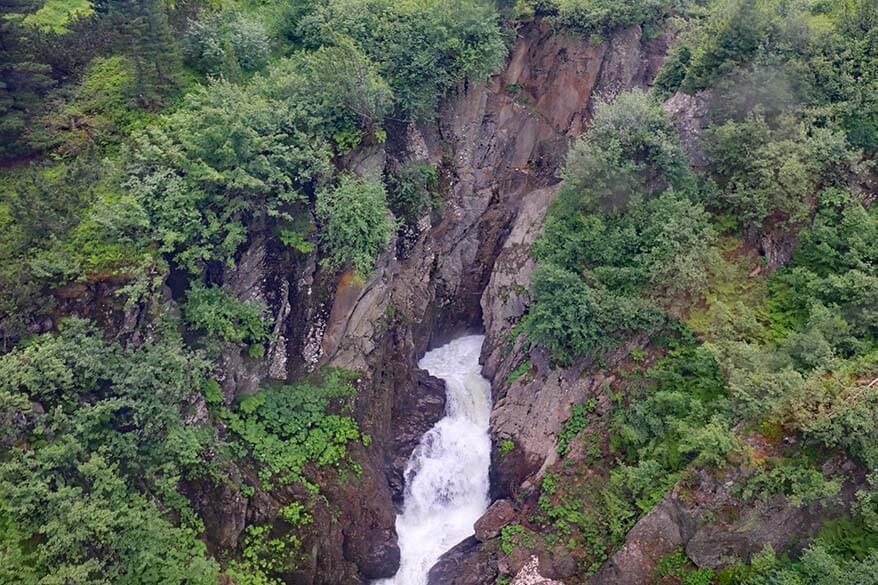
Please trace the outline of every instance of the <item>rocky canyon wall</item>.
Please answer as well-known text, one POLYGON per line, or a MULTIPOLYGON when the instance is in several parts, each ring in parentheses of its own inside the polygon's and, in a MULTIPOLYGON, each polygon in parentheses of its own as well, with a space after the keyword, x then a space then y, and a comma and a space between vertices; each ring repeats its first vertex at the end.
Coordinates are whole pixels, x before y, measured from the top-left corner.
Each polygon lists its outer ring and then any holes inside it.
MULTIPOLYGON (((538 21, 519 27, 504 70, 486 83, 464 85, 445 101, 437 120, 389 126, 387 143, 362 147, 338 162, 353 172, 381 174, 409 161, 426 160, 440 169, 444 208, 403 231, 364 282, 350 273, 334 274, 321 269, 314 254, 290 253, 265 233, 263 226, 251 226, 250 245, 238 256, 236 267, 211 275, 242 300, 266 303, 275 324, 265 356, 254 358, 233 347, 222 353, 220 379, 226 401, 255 392, 268 380, 293 380, 324 365, 361 371, 354 411, 363 432, 373 437, 370 447, 354 446, 352 456, 363 468, 355 480, 320 471, 321 498, 313 511, 314 521, 301 531, 303 560, 285 576, 287 582, 314 585, 356 584, 394 574, 400 560, 394 527, 395 505, 402 501, 404 464, 420 437, 444 412, 444 384, 416 367, 419 355, 465 331, 486 331, 483 353, 486 375, 494 382, 496 406, 491 425, 494 438, 517 436, 516 464, 491 471, 504 493, 544 465, 552 437, 593 381, 569 387, 559 373, 543 372, 527 386, 506 384, 508 373, 522 357, 522 348, 507 346, 508 332, 524 311, 532 263, 526 250, 539 234, 569 143, 587 127, 598 99, 611 99, 622 90, 649 85, 669 44, 665 36, 646 39, 639 27, 619 31, 604 43, 592 45, 585 38, 560 34, 538 21)), ((247 524, 270 525, 273 535, 292 530, 279 516, 279 510, 301 495, 293 489, 244 497, 231 482, 219 485, 204 480, 183 487, 204 520, 208 545, 214 551, 240 544, 247 524)), ((118 332, 139 331, 136 322, 148 319, 145 310, 124 312, 85 300, 88 310, 118 316, 118 332)), ((170 278, 163 298, 171 308, 184 287, 170 278)), ((232 469, 233 479, 253 472, 246 469, 232 469)), ((436 582, 459 582, 450 575, 436 582)))

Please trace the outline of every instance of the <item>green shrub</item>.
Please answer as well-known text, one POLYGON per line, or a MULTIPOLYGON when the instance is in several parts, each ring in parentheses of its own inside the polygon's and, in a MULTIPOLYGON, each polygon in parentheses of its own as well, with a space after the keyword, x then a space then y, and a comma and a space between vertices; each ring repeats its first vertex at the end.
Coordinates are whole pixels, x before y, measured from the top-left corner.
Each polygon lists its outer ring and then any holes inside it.
POLYGON ((697 184, 670 123, 657 104, 639 90, 620 95, 614 103, 600 107, 591 130, 571 150, 562 173, 565 181, 549 210, 543 236, 534 244, 534 254, 540 266, 532 275, 534 298, 521 328, 529 340, 544 346, 559 363, 570 363, 577 355, 593 358, 616 347, 618 341, 636 333, 653 334, 664 322, 665 312, 661 307, 673 308, 684 297, 699 298, 707 286, 708 267, 718 261, 710 217, 702 205, 692 200, 697 184))
MULTIPOLYGON (((801 224, 807 217, 811 209, 810 201, 802 195, 817 191, 820 177, 826 170, 826 164, 818 154, 819 142, 815 136, 809 136, 805 126, 789 118, 779 121, 779 127, 772 127, 762 114, 755 112, 742 121, 729 121, 710 130, 707 142, 707 150, 712 170, 718 178, 720 186, 719 205, 735 215, 743 228, 760 227, 771 215, 775 223, 791 225, 801 224)), ((823 133, 824 139, 844 142, 842 137, 823 133)))
POLYGON ((711 86, 716 80, 733 71, 740 65, 754 58, 769 37, 773 23, 769 3, 756 2, 752 0, 725 0, 718 3, 706 25, 702 41, 692 52, 687 75, 682 87, 689 92, 711 86))
POLYGON ((707 424, 689 427, 684 423, 678 430, 682 436, 679 445, 679 452, 683 454, 696 454, 692 460, 694 465, 701 466, 724 467, 728 462, 730 456, 741 450, 742 445, 730 427, 728 422, 718 415, 714 415, 707 424))
POLYGON ((321 264, 326 268, 335 269, 351 267, 360 275, 367 275, 372 271, 376 256, 385 249, 393 234, 394 223, 387 207, 384 185, 380 180, 359 179, 349 175, 342 175, 336 188, 325 188, 317 193, 316 211, 321 224, 321 240, 323 247, 321 264))
POLYGON ((201 356, 185 349, 180 338, 158 328, 150 341, 126 348, 104 339, 103 333, 82 320, 63 321, 58 335, 41 335, 0 358, 0 402, 14 396, 43 408, 31 408, 24 423, 7 429, 17 435, 10 441, 4 437, 0 476, 0 582, 68 582, 95 583, 121 583, 136 573, 138 582, 149 584, 215 584, 220 570, 199 537, 204 528, 177 487, 180 481, 198 478, 210 481, 219 473, 203 454, 207 450, 218 451, 210 432, 203 424, 182 422, 191 398, 200 388, 211 365, 201 356))
POLYGON ((672 3, 665 0, 557 0, 557 20, 563 26, 580 30, 586 33, 606 35, 615 29, 635 25, 656 22, 669 11, 672 3))
POLYGON ((198 20, 190 21, 184 46, 187 59, 202 71, 212 75, 224 75, 234 80, 241 71, 256 71, 265 65, 270 51, 269 39, 263 23, 253 17, 234 11, 223 11, 198 20))
POLYGON ((610 104, 600 105, 591 129, 570 149, 562 175, 565 183, 558 197, 566 209, 589 212, 598 210, 611 211, 624 209, 629 203, 636 202, 670 187, 684 195, 692 194, 695 187, 695 180, 671 122, 658 105, 644 92, 635 90, 621 94, 610 104))
POLYGON ((788 394, 785 401, 785 414, 790 418, 792 426, 808 438, 817 441, 830 448, 844 447, 849 455, 869 466, 878 465, 878 448, 875 443, 878 436, 878 385, 868 386, 868 382, 878 376, 878 353, 874 352, 861 358, 847 362, 828 375, 818 372, 801 385, 798 392, 788 394))
POLYGON ((301 541, 295 534, 289 533, 279 536, 274 536, 270 526, 260 525, 248 525, 245 530, 243 541, 242 559, 238 561, 232 561, 227 572, 235 581, 236 585, 281 585, 281 581, 269 575, 293 571, 300 566, 302 560, 301 541))
POLYGON ((500 538, 500 549, 505 555, 510 555, 519 547, 524 547, 529 548, 533 546, 533 535, 519 523, 506 525, 501 529, 500 538))
POLYGON ((267 308, 255 302, 242 302, 232 296, 224 289, 218 286, 207 287, 193 286, 187 293, 186 301, 183 307, 183 316, 191 326, 204 332, 209 336, 233 343, 262 344, 268 337, 268 325, 262 316, 267 308))
POLYGON ((242 399, 237 410, 223 413, 230 427, 255 460, 261 464, 260 477, 269 487, 274 482, 285 484, 299 482, 312 487, 303 474, 306 465, 333 466, 342 464, 346 459, 348 442, 361 439, 357 423, 353 418, 339 414, 330 414, 327 409, 348 399, 354 391, 350 383, 356 377, 355 373, 330 369, 314 379, 291 385, 278 385, 265 388, 255 395, 242 399))
POLYGON ((683 550, 678 550, 674 552, 663 556, 658 561, 656 565, 655 574, 660 577, 665 577, 669 576, 673 577, 682 578, 688 573, 691 563, 683 550))
POLYGON ((440 100, 458 83, 468 79, 479 82, 501 67, 506 50, 495 7, 481 0, 454 0, 450 3, 437 0, 330 0, 304 19, 302 24, 307 42, 314 46, 334 43, 340 34, 353 39, 370 58, 374 60, 392 88, 398 109, 407 114, 432 117, 440 100))
POLYGON ((514 370, 509 373, 507 380, 507 384, 510 385, 514 383, 518 379, 527 373, 531 369, 532 365, 530 359, 526 359, 517 366, 514 370))
POLYGON ((22 23, 27 26, 58 34, 68 33, 68 24, 78 19, 88 17, 94 13, 94 8, 88 0, 47 0, 39 9, 24 16, 22 23))
POLYGON ((563 364, 569 364, 577 356, 597 356, 616 347, 620 337, 636 332, 654 332, 664 321, 661 312, 648 303, 635 298, 619 297, 604 289, 592 288, 577 275, 551 264, 539 267, 533 274, 532 281, 534 300, 524 321, 522 330, 529 340, 546 348, 554 359, 563 364))
POLYGON ((32 146, 45 149, 53 148, 66 154, 71 154, 80 149, 97 146, 103 148, 121 140, 127 131, 148 117, 134 107, 132 97, 135 87, 135 67, 131 59, 120 54, 110 57, 97 57, 87 67, 79 83, 59 94, 67 98, 56 103, 40 118, 43 126, 30 134, 28 141, 32 146))
POLYGON ((340 39, 332 46, 325 46, 312 51, 298 51, 289 57, 273 64, 265 77, 256 82, 261 92, 293 108, 314 122, 308 130, 316 133, 328 140, 333 139, 342 153, 358 145, 364 132, 379 133, 385 117, 392 107, 393 96, 387 82, 381 77, 372 61, 351 41, 340 39))
POLYGON ((425 212, 433 207, 438 196, 438 176, 435 168, 427 162, 418 161, 406 164, 388 178, 388 195, 389 205, 395 216, 409 223, 416 223, 425 212))
POLYGON ((594 411, 598 403, 593 397, 586 402, 573 405, 571 409, 571 415, 565 422, 562 430, 559 434, 557 440, 558 444, 557 449, 559 455, 564 456, 569 452, 571 441, 588 425, 589 421, 588 414, 594 411))
POLYGON ((242 87, 220 80, 187 96, 184 106, 164 119, 161 124, 135 136, 136 148, 130 165, 128 185, 149 216, 153 238, 160 243, 162 252, 171 253, 182 266, 194 273, 199 273, 206 262, 217 261, 231 265, 238 250, 247 240, 247 222, 269 216, 286 219, 285 207, 302 198, 302 186, 331 174, 331 148, 310 126, 320 122, 265 95, 255 86, 242 87))
POLYGON ((795 457, 769 461, 767 466, 758 470, 740 488, 742 497, 746 499, 757 497, 766 501, 774 495, 779 494, 786 496, 792 505, 797 506, 809 505, 814 502, 823 501, 836 495, 840 491, 842 482, 841 478, 828 478, 805 457, 795 457))

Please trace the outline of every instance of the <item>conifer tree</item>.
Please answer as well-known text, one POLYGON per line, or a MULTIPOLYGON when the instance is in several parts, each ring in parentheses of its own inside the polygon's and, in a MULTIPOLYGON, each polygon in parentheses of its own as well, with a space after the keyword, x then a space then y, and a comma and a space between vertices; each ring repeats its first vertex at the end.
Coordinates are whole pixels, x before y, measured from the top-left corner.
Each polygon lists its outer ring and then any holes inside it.
POLYGON ((109 13, 122 49, 129 54, 134 63, 136 75, 135 86, 135 96, 140 103, 146 106, 155 105, 169 88, 173 86, 178 56, 177 46, 170 26, 166 9, 161 0, 112 0, 109 5, 109 13))
POLYGON ((21 25, 17 17, 35 11, 39 6, 35 0, 0 0, 0 156, 14 155, 24 150, 20 137, 26 125, 30 109, 41 94, 54 85, 54 80, 51 75, 51 67, 43 63, 34 62, 27 49, 26 29, 21 25))

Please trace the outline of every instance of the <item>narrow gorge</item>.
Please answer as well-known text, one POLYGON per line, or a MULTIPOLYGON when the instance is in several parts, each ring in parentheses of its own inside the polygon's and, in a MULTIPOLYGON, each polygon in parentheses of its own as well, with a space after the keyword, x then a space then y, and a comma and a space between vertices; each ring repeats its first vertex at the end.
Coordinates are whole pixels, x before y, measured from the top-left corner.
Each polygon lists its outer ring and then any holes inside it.
POLYGON ((763 585, 874 585, 878 567, 878 108, 878 10, 874 0, 777 2, 746 0, 177 0, 17 0, 0 7, 0 518, 0 585, 763 585))
POLYGON ((401 554, 400 569, 392 579, 378 582, 379 585, 426 585, 428 572, 443 553, 472 534, 474 522, 481 517, 488 505, 490 453, 489 420, 491 407, 489 382, 481 376, 481 368, 478 362, 483 336, 470 336, 457 338, 438 348, 430 351, 419 361, 418 366, 445 382, 447 401, 445 416, 422 437, 407 463, 404 476, 406 481, 404 503, 396 524, 401 554))

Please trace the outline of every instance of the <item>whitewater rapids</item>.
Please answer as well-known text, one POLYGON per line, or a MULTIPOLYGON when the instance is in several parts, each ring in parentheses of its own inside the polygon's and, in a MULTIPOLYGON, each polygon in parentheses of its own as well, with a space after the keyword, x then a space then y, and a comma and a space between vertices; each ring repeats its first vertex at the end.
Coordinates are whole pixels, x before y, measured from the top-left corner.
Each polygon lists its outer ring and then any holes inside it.
POLYGON ((473 533, 473 524, 484 512, 488 505, 490 450, 489 424, 491 408, 490 384, 482 375, 478 361, 484 336, 474 335, 458 338, 425 354, 418 365, 446 383, 447 395, 445 416, 424 435, 408 461, 405 472, 406 485, 403 509, 396 521, 401 557, 401 567, 394 578, 378 581, 375 585, 426 585, 428 572, 443 553, 473 533))

